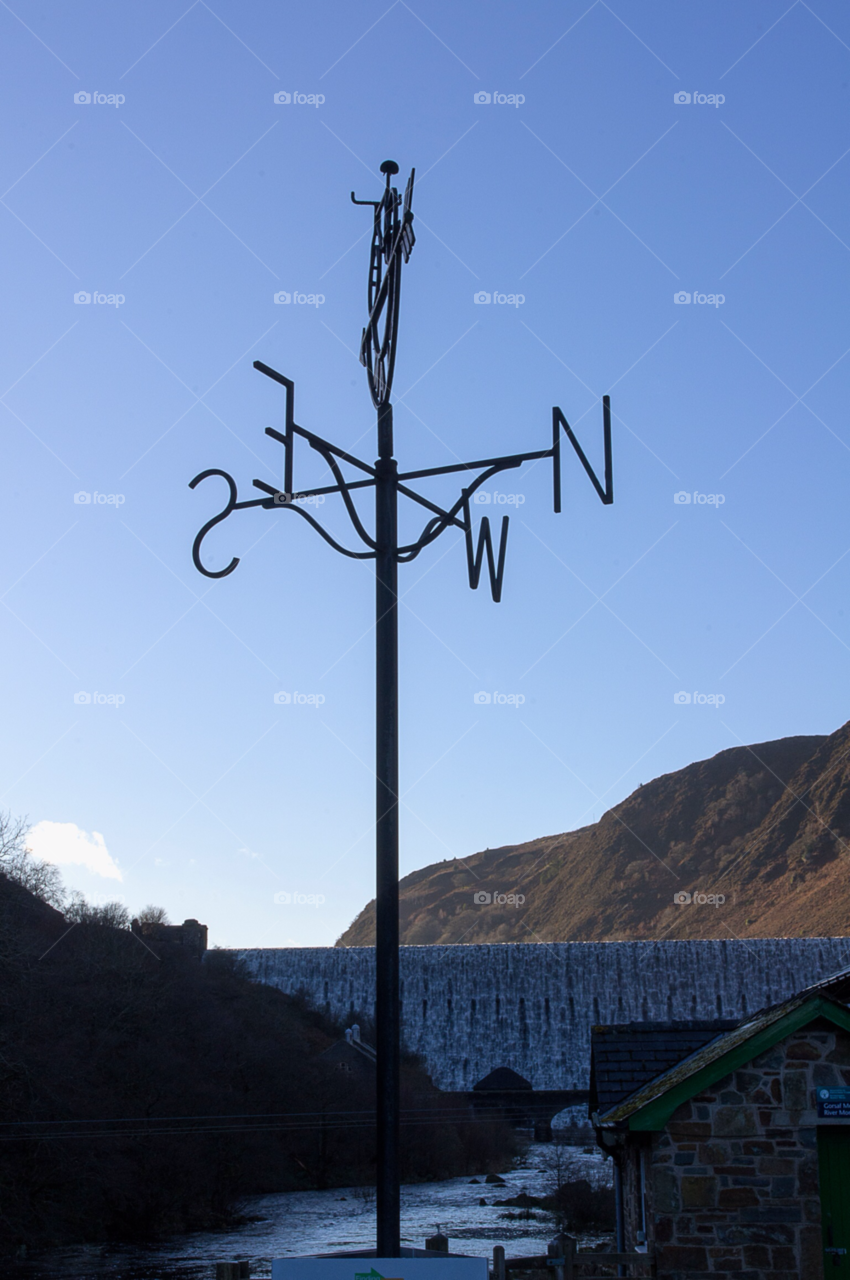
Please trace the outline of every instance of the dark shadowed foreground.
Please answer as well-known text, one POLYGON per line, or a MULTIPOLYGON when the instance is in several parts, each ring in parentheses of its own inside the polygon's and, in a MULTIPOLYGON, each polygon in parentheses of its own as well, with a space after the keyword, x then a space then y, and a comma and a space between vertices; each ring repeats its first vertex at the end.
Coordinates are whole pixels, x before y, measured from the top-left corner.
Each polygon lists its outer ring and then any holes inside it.
MULTIPOLYGON (((73 922, 11 878, 0 874, 0 1097, 0 1247, 4 1253, 65 1241, 150 1239, 162 1233, 227 1226, 237 1221, 242 1196, 374 1182, 373 1094, 371 1076, 355 1078, 318 1060, 342 1031, 299 1000, 248 981, 229 958, 209 953, 204 964, 176 944, 148 942, 92 913, 73 922)), ((445 1107, 423 1069, 412 1058, 404 1064, 404 1179, 411 1181, 450 1177, 508 1165, 514 1149, 513 1133, 500 1123, 472 1124, 464 1111, 445 1107)))

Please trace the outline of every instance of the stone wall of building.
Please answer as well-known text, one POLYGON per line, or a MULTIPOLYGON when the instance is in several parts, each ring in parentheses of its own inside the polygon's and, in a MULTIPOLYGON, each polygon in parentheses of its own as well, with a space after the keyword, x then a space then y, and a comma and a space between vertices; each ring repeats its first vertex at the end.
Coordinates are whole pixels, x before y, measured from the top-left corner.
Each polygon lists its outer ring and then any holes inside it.
POLYGON ((658 1248, 658 1276, 664 1280, 694 1280, 722 1276, 737 1280, 819 1280, 823 1277, 817 1145, 816 1087, 850 1085, 850 1036, 823 1022, 789 1038, 676 1110, 663 1133, 647 1134, 643 1158, 638 1143, 631 1144, 623 1177, 629 1247, 634 1247, 640 1223, 640 1184, 646 1182, 649 1233, 658 1248), (638 1178, 639 1160, 644 1159, 645 1179, 638 1178))

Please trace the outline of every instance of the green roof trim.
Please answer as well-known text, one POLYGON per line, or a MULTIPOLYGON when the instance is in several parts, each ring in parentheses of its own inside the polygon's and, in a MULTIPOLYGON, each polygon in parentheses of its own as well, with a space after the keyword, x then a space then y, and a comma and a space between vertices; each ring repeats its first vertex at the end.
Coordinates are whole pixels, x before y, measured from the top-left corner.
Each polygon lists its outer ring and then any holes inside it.
MULTIPOLYGON (((683 1078, 681 1063, 665 1075, 672 1080, 671 1084, 627 1116, 622 1114, 628 1104, 621 1104, 615 1109, 628 1123, 630 1131, 658 1131, 664 1128, 677 1108, 734 1071, 744 1066, 782 1040, 819 1018, 824 1018, 845 1031, 850 1032, 850 1009, 827 997, 815 996, 803 1000, 783 1015, 766 1025, 758 1018, 753 1033, 742 1040, 736 1039, 745 1026, 729 1033, 722 1038, 735 1041, 730 1048, 683 1078)), ((720 1048, 721 1040, 692 1056, 697 1060, 705 1057, 713 1047, 720 1048)), ((637 1096, 653 1088, 652 1084, 644 1087, 637 1096)), ((661 1083, 664 1079, 662 1075, 653 1084, 661 1083)))

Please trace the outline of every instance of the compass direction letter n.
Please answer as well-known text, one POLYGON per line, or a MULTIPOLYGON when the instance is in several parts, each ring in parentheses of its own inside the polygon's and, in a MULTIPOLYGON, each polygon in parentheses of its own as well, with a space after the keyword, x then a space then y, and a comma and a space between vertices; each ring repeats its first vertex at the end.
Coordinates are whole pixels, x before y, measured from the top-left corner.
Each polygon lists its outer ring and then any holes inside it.
POLYGON ((553 427, 552 447, 553 467, 553 492, 555 513, 561 512, 560 442, 560 428, 562 427, 579 458, 599 497, 604 505, 613 504, 613 479, 611 437, 610 397, 606 394, 603 398, 604 467, 605 485, 601 485, 579 442, 558 406, 552 408, 553 427))

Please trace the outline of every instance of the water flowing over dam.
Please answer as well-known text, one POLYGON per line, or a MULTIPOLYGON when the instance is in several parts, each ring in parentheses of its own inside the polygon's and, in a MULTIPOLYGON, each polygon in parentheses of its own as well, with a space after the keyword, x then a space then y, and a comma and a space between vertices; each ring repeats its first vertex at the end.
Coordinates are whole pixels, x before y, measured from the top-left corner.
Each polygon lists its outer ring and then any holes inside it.
MULTIPOLYGON (((850 937, 692 941, 582 942, 535 944, 408 946, 401 947, 402 1024, 405 1047, 422 1056, 436 1084, 444 1090, 466 1090, 498 1066, 512 1067, 537 1089, 588 1088, 591 1025, 644 1020, 737 1018, 788 997, 850 964, 850 937)), ((304 992, 316 1006, 343 1020, 374 1011, 374 949, 361 947, 251 949, 235 951, 255 979, 289 993, 304 992)))

